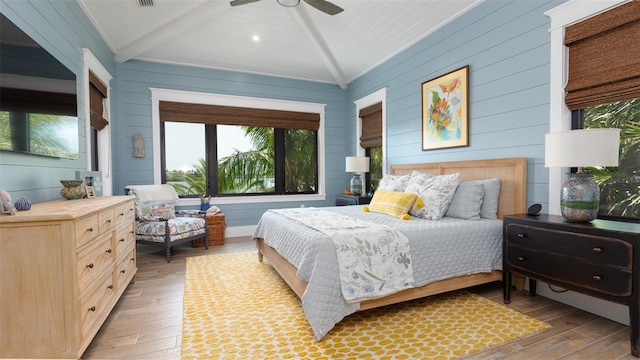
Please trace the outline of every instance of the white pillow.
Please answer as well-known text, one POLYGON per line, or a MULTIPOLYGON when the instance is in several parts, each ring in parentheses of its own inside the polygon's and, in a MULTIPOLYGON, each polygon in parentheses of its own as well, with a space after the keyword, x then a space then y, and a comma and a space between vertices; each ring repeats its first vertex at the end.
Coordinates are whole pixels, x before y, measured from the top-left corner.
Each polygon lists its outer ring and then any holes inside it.
POLYGON ((484 194, 484 187, 482 183, 476 182, 461 182, 456 189, 455 194, 445 215, 448 217, 458 218, 468 220, 478 220, 481 218, 480 213, 483 202, 484 194))
POLYGON ((386 175, 381 179, 379 183, 378 188, 383 190, 399 192, 405 192, 405 190, 411 175, 407 174, 405 175, 386 175))
POLYGON ((446 212, 455 194, 456 189, 460 181, 459 173, 435 176, 419 173, 413 173, 407 185, 406 192, 412 192, 417 194, 422 200, 425 205, 421 208, 413 207, 409 213, 414 216, 427 219, 438 220, 442 218, 446 212))

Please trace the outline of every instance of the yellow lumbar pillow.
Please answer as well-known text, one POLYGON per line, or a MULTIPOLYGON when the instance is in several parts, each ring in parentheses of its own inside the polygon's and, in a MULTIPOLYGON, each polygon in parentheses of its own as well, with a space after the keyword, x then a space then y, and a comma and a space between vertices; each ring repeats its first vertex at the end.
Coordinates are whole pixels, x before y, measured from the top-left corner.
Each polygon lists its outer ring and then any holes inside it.
POLYGON ((369 205, 362 208, 366 212, 372 212, 388 214, 403 220, 410 220, 411 217, 408 213, 414 204, 415 202, 417 208, 422 208, 424 205, 421 199, 414 193, 410 193, 390 191, 380 189, 375 192, 369 205))

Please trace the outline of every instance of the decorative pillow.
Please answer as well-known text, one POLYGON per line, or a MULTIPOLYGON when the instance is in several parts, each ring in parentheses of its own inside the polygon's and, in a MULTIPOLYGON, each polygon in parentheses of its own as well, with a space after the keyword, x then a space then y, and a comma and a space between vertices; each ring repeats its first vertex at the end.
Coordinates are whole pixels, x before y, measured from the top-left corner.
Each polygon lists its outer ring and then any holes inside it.
POLYGON ((160 202, 156 201, 142 202, 135 201, 136 212, 139 218, 143 220, 155 220, 159 217, 170 219, 175 218, 175 202, 160 202))
POLYGON ((500 179, 498 178, 475 180, 470 182, 475 182, 483 184, 484 188, 484 195, 482 204, 480 212, 480 217, 488 219, 497 219, 497 214, 499 197, 500 187, 500 179))
POLYGON ((446 216, 468 220, 480 220, 480 215, 481 207, 483 203, 484 193, 484 184, 477 182, 461 182, 457 188, 448 209, 445 214, 446 216))
POLYGON ((171 219, 175 218, 175 214, 173 205, 169 207, 161 207, 151 208, 151 215, 155 217, 167 219, 171 219))
POLYGON ((385 175, 380 181, 378 186, 378 190, 382 189, 384 190, 400 192, 404 192, 411 175, 407 174, 405 175, 385 175))
POLYGON ((416 194, 411 193, 388 191, 383 189, 379 189, 374 194, 369 205, 362 208, 366 212, 372 212, 388 214, 403 220, 410 220, 411 216, 407 213, 414 205, 417 207, 422 207, 422 202, 416 203, 419 199, 416 194))
POLYGON ((418 174, 414 173, 411 178, 407 186, 406 192, 416 193, 424 205, 422 208, 412 207, 409 213, 414 216, 427 219, 438 220, 442 218, 446 212, 455 194, 456 189, 460 181, 460 177, 459 173, 435 176, 424 174, 418 174))

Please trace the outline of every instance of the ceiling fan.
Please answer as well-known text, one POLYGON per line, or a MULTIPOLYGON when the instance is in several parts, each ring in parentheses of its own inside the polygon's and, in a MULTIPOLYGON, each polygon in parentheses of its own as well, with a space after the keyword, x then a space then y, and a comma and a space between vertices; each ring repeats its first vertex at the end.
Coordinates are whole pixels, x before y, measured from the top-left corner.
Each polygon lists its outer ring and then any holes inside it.
MULTIPOLYGON (((324 0, 303 0, 303 1, 321 11, 326 13, 330 15, 334 15, 339 13, 344 10, 342 8, 328 1, 324 0)), ((300 2, 300 0, 277 0, 280 5, 287 7, 292 7, 297 6, 300 2)), ((236 6, 243 5, 254 2, 261 1, 259 0, 232 0, 230 3, 231 6, 236 6)))

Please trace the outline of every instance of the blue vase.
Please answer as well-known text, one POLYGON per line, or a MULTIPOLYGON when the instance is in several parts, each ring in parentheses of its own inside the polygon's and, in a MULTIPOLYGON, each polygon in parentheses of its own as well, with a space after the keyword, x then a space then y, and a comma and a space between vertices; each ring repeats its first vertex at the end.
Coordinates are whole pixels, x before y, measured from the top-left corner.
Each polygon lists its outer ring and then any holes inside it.
POLYGON ((28 200, 23 197, 20 198, 20 199, 15 202, 15 208, 19 211, 26 211, 30 209, 31 205, 31 204, 28 200))

